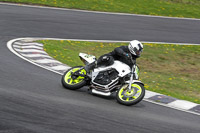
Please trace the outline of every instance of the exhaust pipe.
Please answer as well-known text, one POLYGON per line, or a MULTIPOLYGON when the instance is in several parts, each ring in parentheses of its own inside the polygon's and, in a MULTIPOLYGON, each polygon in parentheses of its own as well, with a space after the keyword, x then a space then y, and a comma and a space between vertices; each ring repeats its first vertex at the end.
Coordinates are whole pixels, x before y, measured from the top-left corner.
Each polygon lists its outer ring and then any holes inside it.
POLYGON ((110 96, 111 94, 111 92, 106 92, 108 93, 98 91, 94 89, 92 89, 92 93, 105 96, 110 96))

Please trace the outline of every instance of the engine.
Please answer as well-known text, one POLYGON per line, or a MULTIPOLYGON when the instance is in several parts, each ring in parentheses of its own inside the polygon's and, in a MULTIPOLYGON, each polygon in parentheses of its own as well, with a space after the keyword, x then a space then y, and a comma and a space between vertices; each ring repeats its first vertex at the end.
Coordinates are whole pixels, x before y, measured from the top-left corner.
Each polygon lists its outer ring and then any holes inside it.
POLYGON ((93 76, 92 82, 94 86, 93 87, 98 90, 101 91, 106 92, 112 90, 115 84, 116 85, 118 82, 118 74, 119 74, 116 70, 112 68, 112 69, 107 70, 98 72, 96 72, 93 76))

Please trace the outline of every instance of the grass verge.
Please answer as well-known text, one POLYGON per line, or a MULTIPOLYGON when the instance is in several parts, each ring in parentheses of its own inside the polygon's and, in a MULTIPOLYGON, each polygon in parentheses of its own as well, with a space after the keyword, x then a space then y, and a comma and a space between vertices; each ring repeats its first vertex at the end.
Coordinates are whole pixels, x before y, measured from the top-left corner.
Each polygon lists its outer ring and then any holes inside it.
MULTIPOLYGON (((145 83, 145 88, 148 90, 160 93, 180 99, 191 101, 200 104, 200 61, 199 63, 200 57, 200 46, 186 45, 159 44, 144 44, 144 51, 141 56, 137 61, 140 68, 140 80, 145 83)), ((116 47, 123 45, 127 45, 127 43, 109 43, 95 42, 73 41, 67 41, 59 40, 61 41, 48 40, 38 41, 44 44, 44 49, 49 55, 58 60, 70 66, 83 65, 78 56, 79 52, 87 53, 94 55, 98 57, 113 50, 116 47)))
POLYGON ((65 8, 81 9, 86 10, 100 11, 113 12, 132 13, 135 14, 141 14, 152 15, 163 16, 178 17, 199 18, 200 18, 200 1, 198 0, 0 0, 0 1, 5 2, 12 2, 19 3, 32 4, 49 6, 65 8))

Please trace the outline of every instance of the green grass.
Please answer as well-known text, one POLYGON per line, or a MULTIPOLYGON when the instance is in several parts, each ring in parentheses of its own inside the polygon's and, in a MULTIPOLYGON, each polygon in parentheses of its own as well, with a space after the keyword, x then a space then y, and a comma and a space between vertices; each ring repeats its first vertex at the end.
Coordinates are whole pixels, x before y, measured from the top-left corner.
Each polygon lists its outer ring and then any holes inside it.
POLYGON ((0 1, 7 2, 23 3, 30 4, 43 5, 56 7, 69 8, 75 9, 92 10, 97 11, 116 12, 128 13, 139 14, 153 15, 162 16, 181 17, 196 18, 200 18, 200 1, 198 0, 0 0, 0 1))
MULTIPOLYGON (((144 51, 141 56, 137 61, 140 68, 140 78, 145 84, 146 89, 160 93, 180 99, 187 100, 197 103, 200 103, 200 46, 185 45, 157 44, 144 44, 144 51)), ((44 40, 39 43, 43 43, 45 51, 51 56, 60 61, 71 66, 83 65, 78 56, 79 52, 87 53, 94 55, 98 57, 113 50, 116 47, 123 45, 127 45, 127 43, 108 43, 76 41, 56 41, 44 40)))

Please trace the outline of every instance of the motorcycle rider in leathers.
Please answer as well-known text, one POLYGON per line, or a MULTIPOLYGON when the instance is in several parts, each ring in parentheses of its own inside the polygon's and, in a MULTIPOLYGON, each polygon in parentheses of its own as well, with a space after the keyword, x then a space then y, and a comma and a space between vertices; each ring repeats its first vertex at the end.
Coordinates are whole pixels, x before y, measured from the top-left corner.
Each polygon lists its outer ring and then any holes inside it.
POLYGON ((90 64, 86 65, 84 69, 88 72, 96 67, 103 66, 108 66, 113 64, 114 62, 114 60, 118 60, 130 66, 131 67, 133 66, 133 62, 129 59, 132 57, 132 58, 136 63, 136 58, 139 58, 143 50, 143 44, 137 40, 133 40, 132 42, 131 40, 128 46, 122 46, 115 48, 112 52, 102 55, 97 61, 90 64))

